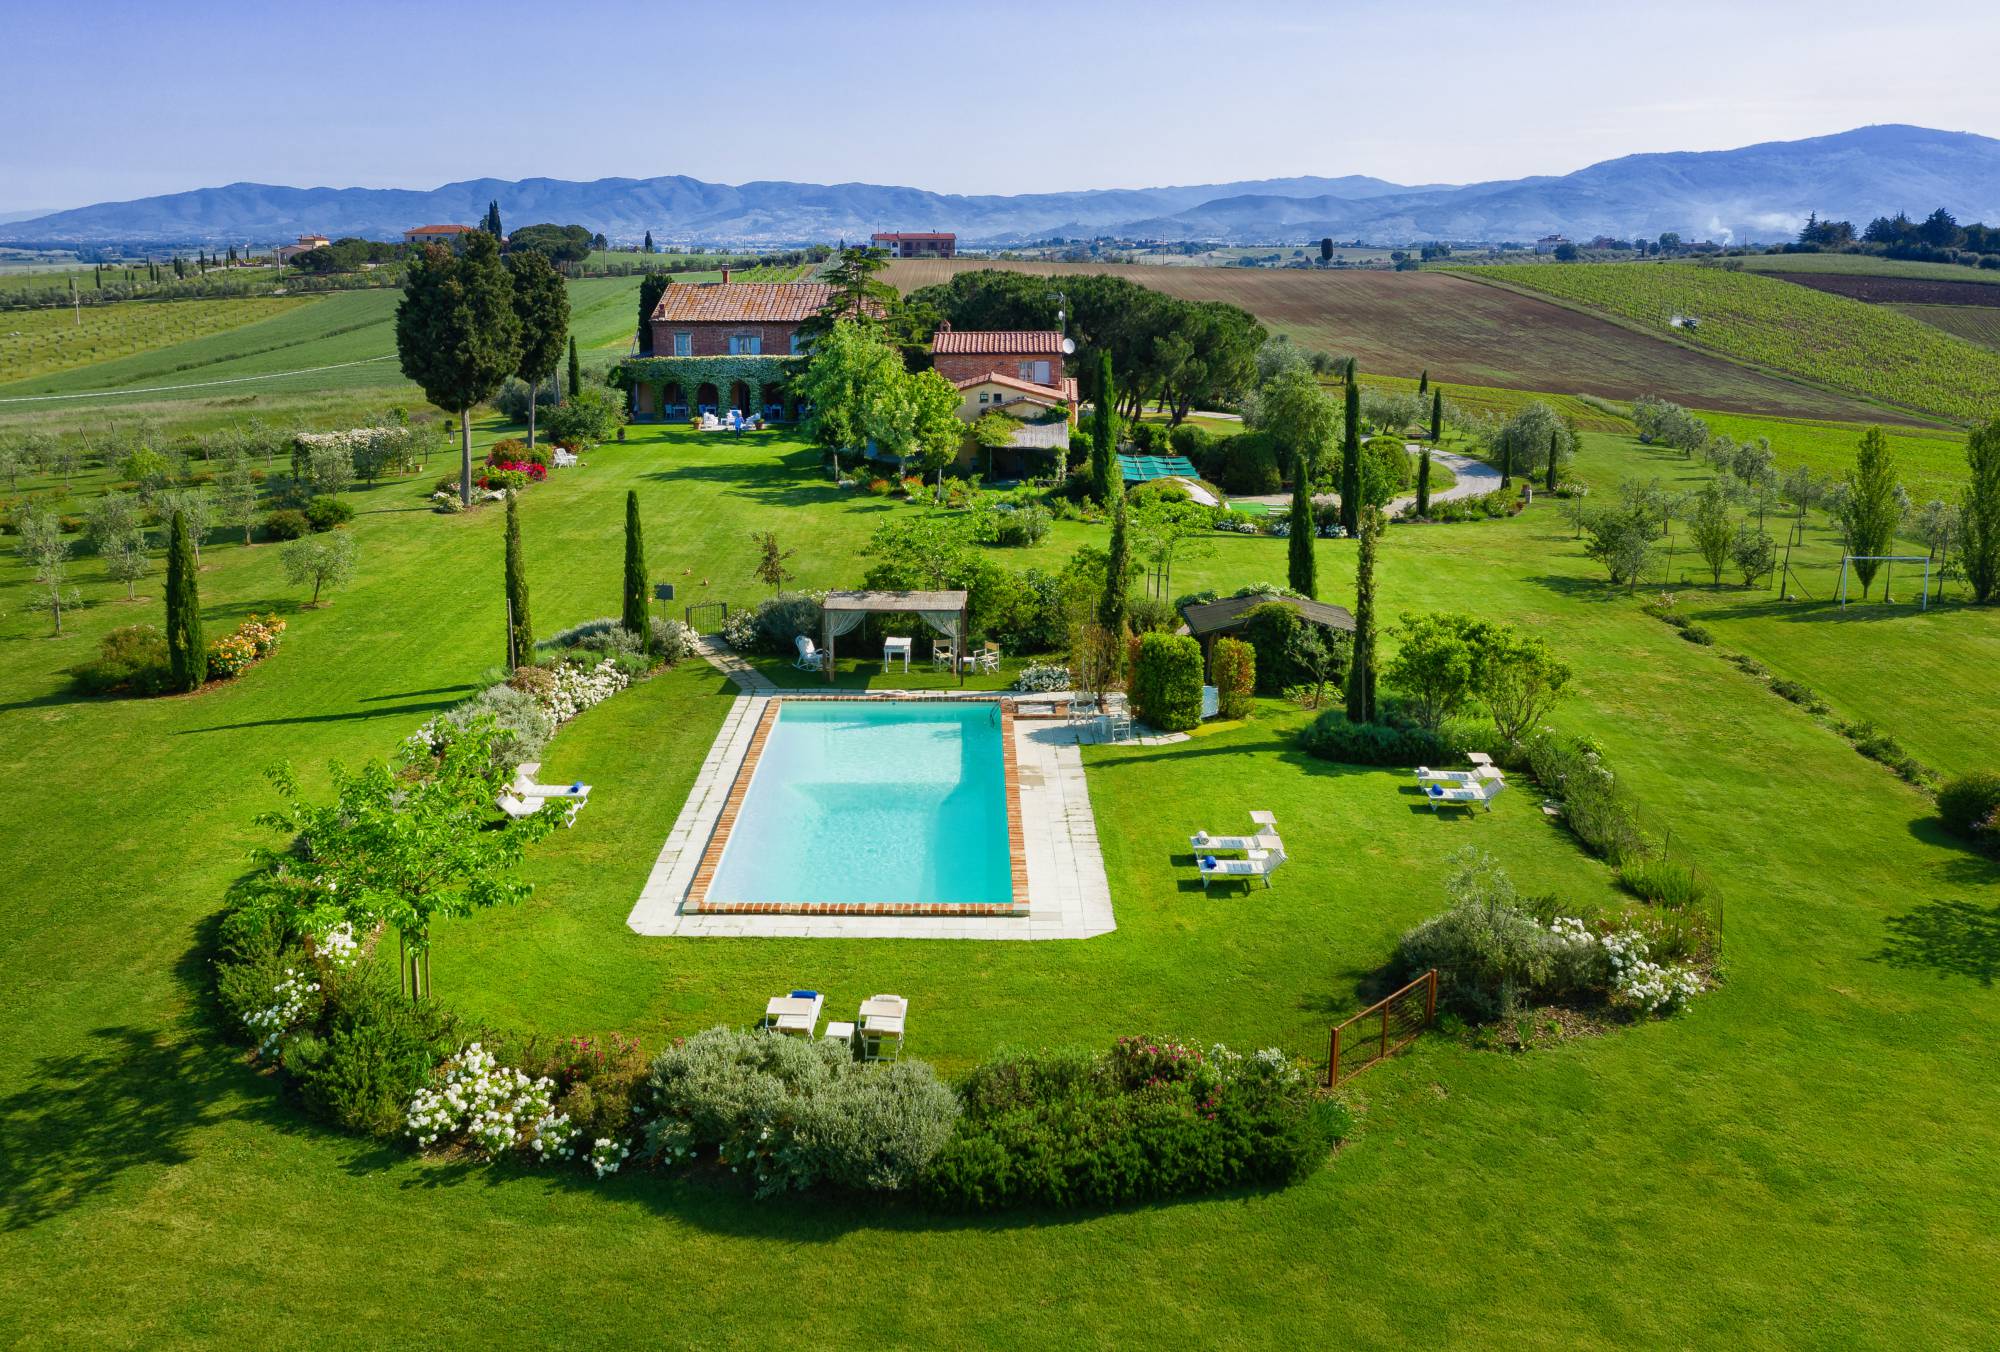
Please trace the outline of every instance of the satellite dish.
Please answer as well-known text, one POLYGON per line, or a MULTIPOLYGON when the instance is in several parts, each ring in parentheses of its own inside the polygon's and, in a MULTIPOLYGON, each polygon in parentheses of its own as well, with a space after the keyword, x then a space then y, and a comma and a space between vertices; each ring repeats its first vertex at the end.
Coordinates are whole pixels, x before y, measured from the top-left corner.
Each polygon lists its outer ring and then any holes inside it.
POLYGON ((1073 355, 1076 350, 1076 344, 1073 339, 1066 337, 1061 340, 1061 349, 1064 355, 1073 355))

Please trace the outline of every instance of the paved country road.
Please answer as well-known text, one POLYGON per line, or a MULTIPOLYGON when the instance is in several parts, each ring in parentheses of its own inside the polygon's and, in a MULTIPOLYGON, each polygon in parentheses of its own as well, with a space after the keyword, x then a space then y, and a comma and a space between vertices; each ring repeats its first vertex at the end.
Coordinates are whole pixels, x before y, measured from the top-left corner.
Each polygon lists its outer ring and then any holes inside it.
MULTIPOLYGON (((1433 460, 1453 472, 1456 481, 1449 487, 1432 493, 1433 503, 1485 495, 1501 487, 1501 474, 1483 461, 1457 453, 1433 450, 1433 460)), ((1276 507, 1287 506, 1290 501, 1289 495, 1280 493, 1229 498, 1230 504, 1255 503, 1276 507)), ((1387 515, 1394 517, 1416 501, 1413 493, 1395 498, 1388 506, 1387 515)), ((1316 495, 1315 502, 1338 502, 1338 494, 1316 495)), ((1423 448, 1418 443, 1405 443, 1411 453, 1419 453, 1423 448)))

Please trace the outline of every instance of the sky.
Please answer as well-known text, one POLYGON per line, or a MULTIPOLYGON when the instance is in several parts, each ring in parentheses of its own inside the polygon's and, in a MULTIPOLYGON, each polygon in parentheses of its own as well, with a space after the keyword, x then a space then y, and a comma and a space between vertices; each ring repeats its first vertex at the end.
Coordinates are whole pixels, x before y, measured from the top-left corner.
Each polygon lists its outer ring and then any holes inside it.
POLYGON ((315 9, 211 0, 168 19, 156 0, 98 0, 89 6, 0 0, 10 59, 0 93, 0 214, 70 207, 246 181, 302 186, 429 188, 473 177, 586 179, 680 174, 730 184, 756 179, 902 184, 944 192, 1010 193, 1360 173, 1413 184, 1566 173, 1603 159, 1646 151, 1719 149, 1898 121, 2000 137, 1999 6, 1899 8, 1834 0, 1683 0, 1675 4, 1266 3, 994 5, 739 0, 729 3, 427 5, 354 0, 315 9))

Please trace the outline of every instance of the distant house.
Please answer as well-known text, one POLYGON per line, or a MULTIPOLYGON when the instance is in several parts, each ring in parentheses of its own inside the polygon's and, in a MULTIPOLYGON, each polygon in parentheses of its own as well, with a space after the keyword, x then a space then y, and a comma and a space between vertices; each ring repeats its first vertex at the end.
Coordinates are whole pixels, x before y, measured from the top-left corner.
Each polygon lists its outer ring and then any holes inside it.
POLYGON ((1534 252, 1539 255, 1552 254, 1559 246, 1570 243, 1566 236, 1559 234, 1550 234, 1535 241, 1534 252))
POLYGON ((895 232, 891 233, 876 233, 871 236, 871 247, 884 250, 895 258, 951 258, 955 256, 955 233, 895 232))
POLYGON ((933 367, 961 392, 960 417, 969 423, 988 413, 1001 413, 1021 423, 1005 451, 1014 451, 1011 465, 994 465, 995 471, 1028 469, 1029 452, 1061 454, 1076 418, 1077 382, 1066 374, 1065 339, 1055 330, 954 330, 947 323, 935 333, 932 345, 933 367))
POLYGON ((641 420, 685 417, 732 408, 778 420, 798 412, 786 385, 802 349, 799 326, 829 303, 835 293, 828 283, 733 283, 725 269, 721 283, 669 284, 647 319, 651 352, 629 359, 623 367, 632 389, 632 413, 641 420))
POLYGON ((461 236, 472 233, 477 227, 453 224, 425 225, 404 232, 403 241, 407 244, 429 244, 433 243, 456 244, 461 236))
POLYGON ((299 235, 296 244, 279 247, 276 252, 277 259, 280 264, 287 263, 298 256, 317 248, 329 246, 330 241, 326 236, 315 234, 299 235))

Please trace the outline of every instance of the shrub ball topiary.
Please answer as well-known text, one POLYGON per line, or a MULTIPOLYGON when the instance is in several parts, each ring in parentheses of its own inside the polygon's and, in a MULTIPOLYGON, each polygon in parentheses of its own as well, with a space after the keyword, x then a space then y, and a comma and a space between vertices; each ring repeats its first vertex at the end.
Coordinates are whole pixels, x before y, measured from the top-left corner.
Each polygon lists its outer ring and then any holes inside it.
POLYGON ((312 532, 321 533, 351 522, 355 514, 352 506, 338 498, 330 495, 320 495, 312 499, 304 510, 304 516, 312 532))
POLYGON ((264 517, 261 527, 267 539, 280 542, 298 539, 311 532, 312 528, 305 514, 300 510, 287 508, 271 512, 264 517))
POLYGON ((1939 814, 1948 828, 1962 837, 1978 841, 1990 849, 2000 848, 2000 839, 1996 839, 1991 824, 2000 806, 2000 772, 1977 771, 1948 781, 1937 795, 1939 814))

